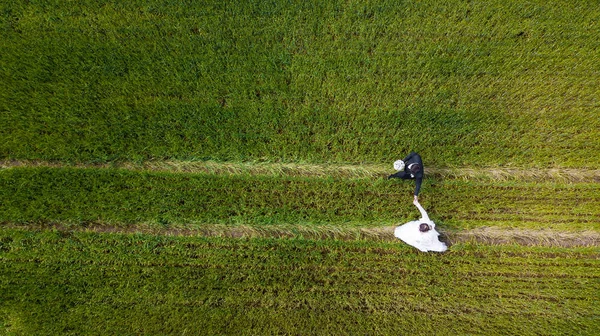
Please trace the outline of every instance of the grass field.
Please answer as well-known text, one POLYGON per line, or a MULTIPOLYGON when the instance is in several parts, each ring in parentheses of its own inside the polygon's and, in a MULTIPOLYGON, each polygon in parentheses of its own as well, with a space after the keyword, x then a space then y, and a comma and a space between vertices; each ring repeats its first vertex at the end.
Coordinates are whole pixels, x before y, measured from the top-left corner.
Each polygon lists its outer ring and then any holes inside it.
POLYGON ((32 159, 79 162, 134 161, 174 159, 189 160, 361 163, 392 162, 410 150, 420 151, 431 166, 504 166, 597 168, 600 160, 599 70, 597 28, 600 12, 594 2, 581 1, 451 2, 343 1, 208 1, 188 3, 160 0, 119 2, 97 1, 70 3, 3 1, 0 12, 0 117, 1 129, 0 156, 6 159, 32 159))
POLYGON ((600 329, 600 70, 599 9, 595 1, 356 1, 66 1, 0 1, 0 335, 53 334, 397 334, 599 335, 600 329), (451 248, 444 254, 423 254, 394 239, 393 227, 420 216, 411 203, 414 181, 385 180, 393 162, 413 150, 422 154, 427 171, 420 199, 451 248))
POLYGON ((355 242, 268 239, 175 238, 162 236, 20 231, 0 229, 0 299, 0 320, 8 334, 184 334, 419 334, 446 335, 450 332, 461 334, 532 335, 594 335, 599 325, 597 304, 600 297, 600 261, 597 249, 579 249, 496 247, 464 244, 443 255, 421 253, 407 246, 394 243, 355 242))
MULTIPOLYGON (((411 203, 414 182, 392 181, 381 178, 334 178, 205 174, 153 172, 138 172, 121 169, 39 168, 0 169, 0 222, 24 225, 62 223, 77 227, 96 225, 123 227, 142 224, 151 227, 201 229, 203 225, 212 224, 275 226, 293 224, 298 226, 375 227, 384 227, 416 219, 421 215, 411 203)), ((421 201, 435 220, 447 230, 458 230, 484 226, 513 227, 528 229, 556 229, 562 231, 600 230, 600 185, 596 183, 521 182, 517 181, 485 182, 428 178, 424 185, 421 201)))
POLYGON ((410 204, 413 185, 379 178, 307 177, 290 175, 156 172, 109 168, 45 167, 18 167, 0 170, 0 302, 0 326, 7 334, 86 334, 90 333, 179 334, 271 334, 275 333, 366 334, 494 334, 505 335, 568 334, 595 335, 600 328, 599 217, 598 182, 524 182, 432 177, 426 180, 421 200, 452 246, 446 254, 426 254, 393 240, 390 227, 419 216, 410 204), (490 236, 490 226, 502 233, 490 236), (296 238, 254 238, 250 237, 292 237, 296 238))

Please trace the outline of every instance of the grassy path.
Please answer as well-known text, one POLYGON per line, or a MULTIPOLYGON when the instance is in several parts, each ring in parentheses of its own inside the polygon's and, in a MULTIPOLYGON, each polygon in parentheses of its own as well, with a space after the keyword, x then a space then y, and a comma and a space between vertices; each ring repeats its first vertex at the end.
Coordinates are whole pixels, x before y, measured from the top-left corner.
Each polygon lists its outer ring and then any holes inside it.
MULTIPOLYGON (((18 225, 11 223, 3 223, 2 228, 34 231, 53 231, 71 233, 81 232, 96 233, 143 234, 174 237, 210 237, 233 238, 272 238, 326 240, 330 239, 342 241, 358 241, 399 242, 393 234, 395 226, 371 228, 351 228, 336 226, 278 225, 266 226, 204 224, 193 228, 150 227, 146 225, 115 226, 108 223, 98 223, 78 227, 57 222, 49 225, 18 225)), ((437 227, 441 235, 440 239, 452 248, 455 244, 474 243, 489 245, 512 245, 546 247, 600 247, 600 232, 593 230, 571 232, 543 229, 520 229, 488 227, 460 230, 449 230, 437 227)))
MULTIPOLYGON (((92 168, 115 168, 139 171, 150 171, 180 173, 203 173, 237 175, 241 174, 256 175, 272 175, 318 177, 363 178, 373 178, 386 176, 392 173, 391 165, 375 164, 356 165, 332 164, 318 164, 239 162, 193 161, 147 161, 142 163, 126 162, 120 162, 100 164, 71 164, 63 162, 51 162, 35 160, 5 160, 0 162, 0 168, 31 167, 52 167, 56 168, 65 167, 92 168)), ((477 180, 496 182, 514 180, 530 182, 548 181, 553 182, 600 182, 600 169, 552 168, 545 169, 537 168, 475 168, 471 167, 461 168, 446 168, 426 167, 426 174, 435 178, 448 179, 477 180)))

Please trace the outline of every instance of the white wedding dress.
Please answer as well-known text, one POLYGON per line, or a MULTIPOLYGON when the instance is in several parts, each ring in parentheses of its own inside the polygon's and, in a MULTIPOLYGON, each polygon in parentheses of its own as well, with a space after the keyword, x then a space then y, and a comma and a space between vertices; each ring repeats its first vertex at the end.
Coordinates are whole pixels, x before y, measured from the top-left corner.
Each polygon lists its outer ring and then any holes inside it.
POLYGON ((423 252, 433 251, 436 252, 443 252, 447 250, 446 244, 438 240, 439 233, 435 229, 435 223, 431 221, 423 207, 416 201, 412 203, 419 209, 422 217, 418 220, 409 222, 396 228, 394 232, 394 235, 406 243, 418 249, 423 252), (424 232, 419 232, 419 224, 424 223, 431 225, 431 230, 424 232))

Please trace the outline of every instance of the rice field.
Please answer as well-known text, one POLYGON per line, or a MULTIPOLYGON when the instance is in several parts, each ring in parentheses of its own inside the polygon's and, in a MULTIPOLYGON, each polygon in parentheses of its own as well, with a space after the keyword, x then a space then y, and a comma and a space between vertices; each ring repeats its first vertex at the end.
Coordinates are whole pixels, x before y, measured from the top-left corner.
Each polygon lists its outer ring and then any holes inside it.
MULTIPOLYGON (((77 227, 93 225, 124 227, 140 225, 149 227, 199 229, 208 224, 247 225, 266 227, 294 225, 300 227, 379 228, 418 219, 419 213, 411 202, 415 182, 368 178, 299 177, 276 175, 269 175, 142 172, 120 169, 22 167, 0 170, 0 222, 22 225, 46 225, 56 223, 77 227)), ((511 181, 487 182, 431 177, 426 180, 422 189, 421 202, 434 220, 446 230, 461 230, 487 226, 528 229, 554 229, 560 231, 600 230, 600 184, 593 182, 584 183, 528 182, 511 181)))
POLYGON ((360 1, 182 1, 159 0, 118 2, 108 1, 0 1, 0 335, 158 334, 265 335, 279 334, 486 335, 600 335, 600 70, 599 7, 591 1, 360 1), (393 227, 420 217, 412 202, 414 181, 385 180, 394 161, 414 150, 422 154, 426 175, 419 198, 450 248, 445 254, 425 254, 393 238, 393 227))
POLYGON ((533 335, 594 335, 598 330, 598 301, 600 297, 600 260, 597 248, 550 248, 461 244, 444 254, 425 254, 401 244, 383 242, 289 239, 242 239, 84 233, 68 233, 57 231, 30 231, 2 229, 0 233, 0 299, 0 324, 8 334, 83 334, 94 333, 143 334, 394 334, 402 333, 443 335, 452 332, 460 334, 533 335))
POLYGON ((48 167, 7 167, 0 171, 0 299, 0 327, 9 334, 76 334, 99 333, 172 334, 190 333, 211 334, 356 334, 413 334, 496 334, 503 335, 568 334, 595 335, 600 327, 598 204, 598 184, 593 182, 525 182, 429 177, 424 185, 422 200, 451 249, 443 254, 425 254, 394 239, 391 230, 396 225, 417 218, 418 212, 410 207, 413 185, 373 177, 351 178, 285 175, 140 171, 118 168, 48 167))
POLYGON ((184 2, 154 0, 150 1, 37 2, 15 1, 0 3, 0 121, 1 125, 0 157, 7 159, 100 163, 174 160, 259 161, 295 163, 376 164, 393 161, 411 150, 419 151, 432 167, 479 167, 598 168, 599 162, 600 47, 596 29, 600 12, 594 2, 578 1, 488 1, 484 3, 460 1, 327 1, 218 1, 184 2))

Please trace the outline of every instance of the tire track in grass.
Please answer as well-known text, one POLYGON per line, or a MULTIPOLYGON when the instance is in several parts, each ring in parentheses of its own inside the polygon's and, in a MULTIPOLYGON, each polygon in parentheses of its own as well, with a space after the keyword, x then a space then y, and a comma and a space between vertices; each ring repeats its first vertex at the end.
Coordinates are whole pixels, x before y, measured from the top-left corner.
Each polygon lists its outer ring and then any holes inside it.
MULTIPOLYGON (((35 231, 50 230, 69 232, 144 234, 178 237, 211 237, 234 238, 271 238, 290 239, 299 238, 321 240, 359 241, 377 241, 398 242, 393 233, 395 226, 374 228, 355 228, 324 226, 319 227, 298 225, 275 225, 267 227, 244 225, 229 226, 225 225, 204 225, 200 228, 168 228, 150 227, 146 225, 133 225, 126 227, 109 223, 105 225, 98 223, 84 227, 75 227, 69 224, 55 223, 44 225, 30 225, 26 226, 5 222, 0 224, 1 227, 35 231)), ((450 247, 456 244, 471 243, 478 243, 490 245, 512 245, 558 247, 600 247, 600 232, 592 231, 567 232, 547 229, 539 230, 490 227, 482 227, 473 229, 454 231, 440 229, 441 237, 450 247)))
MULTIPOLYGON (((385 177, 394 172, 390 164, 307 164, 285 163, 241 162, 189 161, 147 161, 142 163, 126 162, 103 163, 95 164, 36 161, 32 160, 5 160, 0 162, 0 168, 25 167, 46 167, 117 168, 138 171, 154 171, 178 173, 201 173, 235 175, 243 174, 260 175, 319 177, 368 178, 385 177)), ((512 168, 448 168, 426 167, 426 176, 442 179, 451 179, 475 181, 512 181, 535 182, 543 181, 563 183, 574 182, 600 182, 600 169, 547 168, 549 169, 535 168, 518 169, 512 168)), ((510 189, 515 187, 498 187, 498 189, 510 189)))

